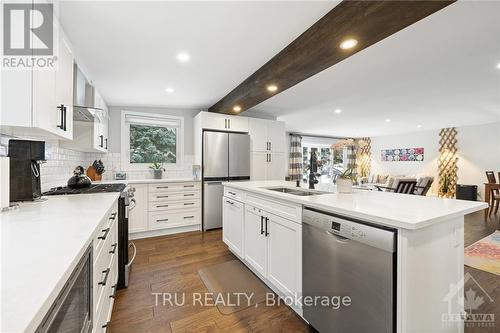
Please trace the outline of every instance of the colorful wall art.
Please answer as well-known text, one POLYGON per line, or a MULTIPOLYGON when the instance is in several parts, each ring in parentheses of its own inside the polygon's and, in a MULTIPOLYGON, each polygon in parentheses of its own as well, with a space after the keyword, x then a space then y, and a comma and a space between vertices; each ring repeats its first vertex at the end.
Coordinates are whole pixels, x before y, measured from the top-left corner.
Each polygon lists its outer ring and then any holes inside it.
POLYGON ((402 148, 400 149, 386 149, 381 151, 381 160, 388 162, 411 161, 424 161, 424 148, 402 148))

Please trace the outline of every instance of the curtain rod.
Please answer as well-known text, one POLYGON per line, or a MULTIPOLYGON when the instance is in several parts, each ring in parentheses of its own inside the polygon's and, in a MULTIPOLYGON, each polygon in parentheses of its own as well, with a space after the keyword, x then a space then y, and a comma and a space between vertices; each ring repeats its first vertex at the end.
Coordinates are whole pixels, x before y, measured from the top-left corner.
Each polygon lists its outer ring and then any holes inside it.
POLYGON ((321 135, 309 134, 293 132, 289 132, 289 135, 295 135, 309 137, 323 138, 334 139, 348 139, 348 137, 344 137, 328 136, 321 135))

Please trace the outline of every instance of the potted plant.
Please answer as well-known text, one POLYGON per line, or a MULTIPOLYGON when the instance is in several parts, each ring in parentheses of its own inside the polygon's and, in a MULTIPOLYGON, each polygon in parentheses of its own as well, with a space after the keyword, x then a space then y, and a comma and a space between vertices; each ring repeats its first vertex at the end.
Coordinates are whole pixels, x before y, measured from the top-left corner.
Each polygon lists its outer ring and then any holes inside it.
POLYGON ((154 179, 162 179, 162 174, 164 170, 165 172, 165 168, 163 168, 162 163, 158 162, 154 162, 149 168, 150 168, 154 171, 153 172, 154 179))
POLYGON ((340 193, 352 193, 353 183, 354 179, 355 181, 355 176, 353 172, 353 168, 348 168, 339 174, 336 181, 337 188, 337 192, 340 193))

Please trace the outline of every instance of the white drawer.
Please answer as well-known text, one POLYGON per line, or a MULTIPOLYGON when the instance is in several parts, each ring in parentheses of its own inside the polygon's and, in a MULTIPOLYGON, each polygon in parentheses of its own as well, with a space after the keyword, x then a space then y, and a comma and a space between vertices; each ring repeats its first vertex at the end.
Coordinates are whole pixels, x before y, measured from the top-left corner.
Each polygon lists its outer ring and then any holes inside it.
POLYGON ((179 183, 167 183, 149 184, 149 193, 166 192, 176 192, 186 190, 200 190, 200 183, 198 182, 183 182, 179 183))
POLYGON ((117 227, 119 223, 115 222, 110 226, 110 230, 101 248, 100 252, 94 254, 93 279, 94 282, 93 295, 95 302, 98 302, 107 285, 113 284, 114 271, 118 270, 117 269, 118 243, 117 227), (109 268, 110 272, 106 273, 109 268), (106 284, 103 284, 104 280, 106 284))
POLYGON ((107 329, 107 325, 110 318, 113 302, 114 304, 114 296, 116 291, 117 273, 117 255, 113 255, 110 265, 111 270, 106 285, 102 287, 102 292, 99 294, 97 303, 94 303, 96 311, 94 315, 95 328, 95 332, 105 332, 107 329))
POLYGON ((177 201, 187 199, 199 199, 200 197, 200 192, 198 191, 190 191, 188 192, 169 192, 159 193, 161 192, 154 193, 150 193, 149 196, 149 202, 158 202, 177 201))
POLYGON ((255 196, 249 193, 245 197, 245 203, 256 207, 279 216, 296 222, 301 223, 302 215, 302 206, 299 204, 292 203, 265 196, 255 196))
POLYGON ((200 224, 200 209, 189 210, 176 212, 167 212, 163 211, 157 212, 149 212, 149 229, 162 229, 193 225, 200 224))
POLYGON ((94 237, 94 249, 93 247, 94 255, 95 259, 102 247, 108 238, 108 234, 112 233, 110 228, 113 222, 118 220, 117 206, 115 205, 109 214, 107 218, 103 219, 94 237))
POLYGON ((225 187, 224 190, 224 196, 228 197, 228 198, 242 202, 244 201, 244 194, 246 193, 232 188, 225 187))
POLYGON ((166 211, 184 209, 188 209, 199 208, 200 206, 200 201, 199 199, 195 199, 193 200, 172 201, 160 202, 150 202, 149 205, 149 210, 150 212, 157 211, 166 211))

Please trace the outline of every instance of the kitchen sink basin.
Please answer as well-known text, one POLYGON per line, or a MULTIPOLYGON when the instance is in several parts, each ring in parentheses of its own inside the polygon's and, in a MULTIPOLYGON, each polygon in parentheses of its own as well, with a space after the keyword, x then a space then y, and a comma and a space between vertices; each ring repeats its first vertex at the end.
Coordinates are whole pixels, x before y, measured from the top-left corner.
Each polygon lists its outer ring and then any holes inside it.
POLYGON ((273 187, 269 188, 265 188, 265 189, 273 191, 278 192, 299 196, 308 196, 324 194, 328 193, 329 192, 316 191, 312 191, 299 188, 283 187, 273 187))

